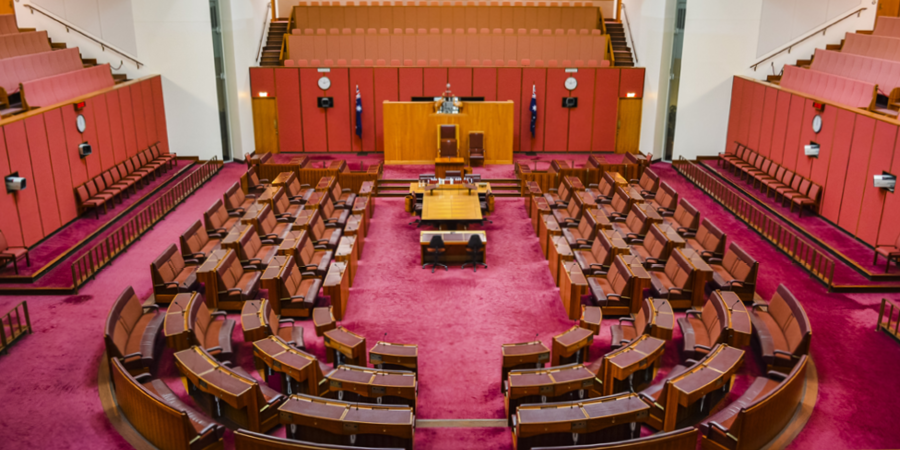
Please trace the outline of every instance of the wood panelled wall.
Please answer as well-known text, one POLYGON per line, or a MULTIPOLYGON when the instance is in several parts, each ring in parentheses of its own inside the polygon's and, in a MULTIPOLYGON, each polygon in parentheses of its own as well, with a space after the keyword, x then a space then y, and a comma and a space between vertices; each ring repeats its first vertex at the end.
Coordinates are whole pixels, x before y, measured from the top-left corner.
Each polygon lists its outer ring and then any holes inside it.
POLYGON ((274 68, 259 67, 250 69, 257 152, 335 152, 384 151, 382 101, 410 101, 413 96, 440 96, 449 81, 455 95, 484 97, 486 101, 513 100, 516 104, 513 151, 584 152, 635 152, 639 150, 640 121, 644 79, 644 68, 579 68, 577 73, 567 73, 565 68, 379 67, 332 68, 325 74, 314 68, 274 68), (357 85, 361 94, 363 110, 363 137, 355 135, 355 94, 357 85), (532 85, 537 89, 538 118, 534 139, 530 132, 532 85), (316 98, 333 96, 335 107, 327 110, 317 107, 316 98), (562 108, 562 97, 578 96, 578 108, 562 108), (570 75, 578 80, 578 87, 569 94, 563 83, 570 75), (331 79, 331 88, 324 92, 316 83, 323 75, 331 79))
POLYGON ((161 78, 154 76, 120 85, 65 104, 40 109, 0 121, 0 177, 16 172, 27 180, 27 188, 17 193, 7 193, 4 187, 0 193, 0 228, 11 246, 31 246, 76 218, 78 211, 75 188, 159 141, 161 150, 168 153, 168 144, 161 78), (86 131, 82 134, 77 131, 74 103, 83 99, 86 105, 81 112, 86 120, 86 131), (85 158, 79 156, 77 146, 83 142, 91 143, 93 154, 85 158))
POLYGON ((890 193, 873 186, 873 176, 886 171, 896 175, 900 174, 900 140, 898 136, 899 122, 856 109, 848 109, 827 103, 821 114, 813 106, 814 99, 766 83, 735 76, 733 81, 732 96, 727 138, 729 151, 733 151, 732 143, 737 141, 823 187, 820 215, 870 245, 892 245, 900 234, 900 192, 890 193), (819 158, 805 156, 803 147, 812 142, 820 144, 819 158), (812 123, 816 113, 822 115, 823 125, 819 134, 813 132, 812 123))

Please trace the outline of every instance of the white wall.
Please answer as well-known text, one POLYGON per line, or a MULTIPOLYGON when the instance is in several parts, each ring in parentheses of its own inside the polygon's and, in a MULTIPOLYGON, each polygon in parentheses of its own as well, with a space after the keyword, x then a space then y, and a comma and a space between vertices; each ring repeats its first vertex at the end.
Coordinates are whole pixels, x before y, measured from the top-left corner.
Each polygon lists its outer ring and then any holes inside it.
MULTIPOLYGON (((757 58, 762 6, 762 0, 688 0, 686 25, 674 151, 674 158, 681 156, 691 159, 699 155, 714 155, 724 150, 727 130, 732 82, 734 75, 743 75, 762 80, 767 75, 780 72, 784 64, 794 64, 797 59, 808 59, 816 49, 840 42, 846 32, 873 28, 876 7, 868 1, 863 3, 869 8, 861 16, 843 21, 827 31, 826 36, 818 35, 794 47, 790 53, 784 52, 754 71, 750 66, 764 58, 757 58)), ((817 7, 827 8, 827 2, 820 2, 817 7)))
MULTIPOLYGON (((216 156, 221 158, 222 152, 217 105, 209 5, 207 1, 165 0, 131 0, 137 59, 145 65, 139 69, 130 61, 108 50, 104 51, 95 43, 73 32, 67 33, 65 27, 38 14, 32 14, 21 5, 29 4, 31 0, 22 0, 16 4, 17 19, 21 27, 31 27, 47 31, 54 42, 65 42, 70 47, 79 47, 83 58, 96 58, 99 63, 111 63, 114 73, 125 73, 132 79, 154 74, 162 75, 170 149, 181 156, 197 156, 205 160, 216 156)), ((66 0, 68 4, 78 0, 66 0)))
POLYGON ((49 12, 72 23, 111 44, 132 54, 136 54, 136 47, 135 38, 132 26, 133 18, 131 0, 32 0, 35 4, 42 7, 49 12))
POLYGON ((801 37, 814 29, 855 9, 860 6, 863 0, 763 0, 758 41, 757 57, 760 57, 779 48, 783 45, 801 37))

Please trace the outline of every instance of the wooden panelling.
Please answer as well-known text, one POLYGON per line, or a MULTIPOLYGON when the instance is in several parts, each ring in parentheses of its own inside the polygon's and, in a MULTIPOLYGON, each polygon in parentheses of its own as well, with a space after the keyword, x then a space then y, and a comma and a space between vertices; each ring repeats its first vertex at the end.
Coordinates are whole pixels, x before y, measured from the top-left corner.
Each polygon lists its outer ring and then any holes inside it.
POLYGON ((795 95, 791 100, 787 131, 785 137, 785 141, 783 159, 782 165, 792 171, 796 169, 798 154, 802 153, 800 142, 800 134, 803 123, 803 116, 806 99, 795 95))
POLYGON ((623 99, 627 98, 636 99, 641 99, 643 96, 645 68, 623 68, 621 71, 621 81, 619 87, 619 96, 623 99), (634 97, 630 97, 631 93, 634 97))
POLYGON ((327 96, 333 98, 334 106, 326 110, 326 119, 328 138, 327 152, 348 152, 352 150, 350 139, 351 122, 350 117, 350 101, 348 69, 341 68, 333 69, 327 74, 332 84, 331 88, 326 91, 318 90, 317 96, 327 96))
POLYGON ((891 169, 898 128, 899 127, 882 122, 876 124, 873 143, 867 171, 865 176, 864 187, 860 216, 858 222, 856 236, 870 245, 876 245, 879 228, 882 224, 881 219, 885 199, 889 193, 882 189, 874 187, 873 180, 874 175, 879 175, 891 169))
MULTIPOLYGON (((114 90, 109 92, 105 96, 105 100, 107 107, 107 114, 109 121, 109 128, 114 156, 116 163, 122 163, 127 159, 124 133, 118 91, 114 90)), ((157 119, 157 125, 161 122, 157 119)))
POLYGON ((829 164, 828 181, 824 189, 821 215, 834 223, 838 223, 843 193, 843 188, 847 172, 847 167, 850 157, 850 150, 853 137, 853 130, 856 118, 854 113, 844 110, 838 110, 832 152, 829 164))
POLYGON ((795 172, 808 179, 811 175, 812 162, 816 158, 805 155, 804 146, 809 144, 815 141, 817 136, 812 127, 813 117, 819 113, 813 107, 812 100, 805 99, 803 110, 803 118, 801 122, 800 133, 798 144, 798 152, 795 172))
POLYGON ((765 97, 762 114, 759 142, 757 146, 757 151, 762 155, 771 159, 772 135, 774 128, 775 115, 778 91, 773 88, 765 88, 765 97))
MULTIPOLYGON (((8 193, 4 189, 0 191, 0 210, 4 211, 4 214, 0 214, 0 229, 4 234, 9 246, 18 247, 25 246, 19 219, 19 213, 16 204, 18 194, 12 193, 8 193)), ((11 173, 7 150, 7 146, 4 139, 0 139, 0 173, 7 174, 11 173)))
MULTIPOLYGON (((734 77, 732 83, 731 101, 729 113, 729 117, 726 142, 725 148, 729 151, 734 148, 733 143, 738 140, 738 130, 741 117, 741 110, 742 90, 745 82, 742 78, 734 77)), ((599 84, 599 78, 604 71, 598 71, 598 86, 599 84)))
POLYGON ((841 204, 841 209, 838 221, 838 225, 852 234, 856 234, 861 205, 862 196, 866 183, 871 181, 867 179, 867 168, 869 163, 876 121, 868 117, 858 117, 854 129, 853 140, 850 151, 851 156, 847 168, 847 174, 844 186, 844 192, 841 204))
POLYGON ((765 96, 766 87, 760 84, 754 84, 753 87, 751 112, 749 128, 748 145, 751 148, 755 150, 759 149, 760 143, 760 133, 761 129, 764 105, 766 94, 765 96))
POLYGON ((135 127, 133 106, 131 97, 131 93, 129 89, 118 89, 120 104, 120 109, 122 120, 122 127, 125 139, 126 155, 129 158, 137 154, 138 149, 137 144, 135 127))
POLYGON ((316 99, 321 91, 318 87, 317 82, 320 76, 316 69, 300 69, 301 103, 302 122, 304 145, 304 151, 309 152, 322 152, 327 151, 327 141, 325 113, 324 109, 318 108, 316 99))
POLYGON ((108 109, 104 96, 98 96, 92 102, 92 109, 94 113, 94 119, 96 126, 97 139, 94 147, 94 152, 98 153, 100 158, 101 168, 104 171, 108 170, 115 165, 115 153, 113 148, 108 109))
POLYGON ((139 83, 143 97, 144 115, 146 124, 147 142, 148 147, 159 141, 158 130, 156 123, 155 107, 152 89, 152 84, 150 80, 147 80, 139 83))
POLYGON ((266 93, 268 97, 277 97, 275 74, 273 68, 256 68, 250 71, 250 82, 251 96, 254 98, 260 97, 260 93, 266 93))
POLYGON ((24 120, 25 130, 27 138, 28 157, 30 155, 32 171, 33 176, 27 180, 32 185, 37 196, 40 218, 43 230, 55 230, 61 226, 60 217, 52 168, 50 152, 42 116, 33 116, 24 120))
POLYGON ((449 84, 450 82, 452 91, 455 95, 468 97, 473 96, 473 68, 449 68, 447 78, 449 84))
MULTIPOLYGON (((160 143, 161 150, 165 153, 169 153, 169 147, 164 99, 162 88, 162 82, 161 77, 157 76, 150 79, 154 103, 154 112, 156 116, 155 122, 157 129, 157 139, 160 143)), ((112 106, 109 110, 112 111, 112 106)))
POLYGON ((423 96, 436 97, 441 95, 446 89, 448 69, 443 67, 438 68, 423 68, 423 96))
MULTIPOLYGON (((472 68, 473 78, 472 96, 477 96, 484 97, 485 101, 497 101, 497 68, 472 68)), ((517 100, 518 96, 514 97, 509 100, 517 100)))
POLYGON ((820 153, 818 158, 813 158, 810 179, 824 188, 828 179, 828 169, 831 157, 833 153, 835 130, 838 110, 834 108, 828 108, 821 113, 823 124, 821 132, 812 139, 820 145, 820 153))
MULTIPOLYGON (((255 142, 256 149, 260 152, 278 152, 279 139, 278 132, 278 111, 276 99, 262 98, 255 98, 251 100, 253 113, 255 142)), ((323 134, 320 129, 320 134, 323 134)))
POLYGON ((133 105, 136 139, 138 151, 141 151, 149 146, 147 135, 146 124, 143 95, 139 85, 134 83, 130 88, 133 105))
MULTIPOLYGON (((62 122, 62 116, 59 109, 54 109, 43 114, 46 133, 50 152, 53 175, 57 192, 57 200, 61 224, 65 224, 76 218, 78 213, 74 189, 77 185, 72 180, 64 130, 62 122)), ((74 151, 70 153, 78 153, 74 151)))
POLYGON ((376 152, 376 131, 375 126, 376 110, 374 98, 375 93, 373 68, 350 68, 349 72, 350 104, 350 126, 352 150, 356 152, 376 152), (363 111, 361 116, 362 134, 361 138, 355 134, 356 122, 356 87, 359 87, 363 111))
POLYGON ((755 91, 753 84, 746 83, 740 93, 741 97, 740 104, 741 105, 740 118, 738 126, 737 140, 742 143, 749 143, 750 125, 752 118, 752 113, 753 95, 755 91))
MULTIPOLYGON (((887 194, 885 200, 881 222, 884 226, 880 227, 877 240, 877 245, 894 245, 900 235, 900 202, 900 195, 892 194, 887 194)), ((897 138, 893 152, 894 156, 888 173, 897 175, 900 174, 900 155, 900 138, 897 138)))
POLYGON ((569 91, 565 88, 564 83, 568 75, 563 68, 551 68, 547 70, 546 99, 543 110, 545 115, 544 146, 544 151, 553 152, 566 152, 568 148, 569 115, 570 109, 562 107, 562 98, 569 96, 569 91))
MULTIPOLYGON (((86 123, 85 131, 81 135, 82 141, 91 143, 93 146, 97 145, 97 134, 96 130, 97 124, 94 115, 94 104, 96 99, 92 99, 87 101, 85 106, 80 113, 85 117, 86 123)), ((88 177, 97 177, 101 172, 100 156, 99 152, 94 151, 89 157, 84 158, 87 168, 88 177)), ((72 121, 71 126, 76 127, 76 122, 72 121)))
MULTIPOLYGON (((33 175, 29 152, 20 150, 29 148, 25 130, 24 121, 17 121, 3 127, 8 152, 9 166, 9 173, 18 172, 20 176, 33 183, 35 179, 33 175)), ((18 211, 24 245, 29 246, 33 245, 42 239, 44 235, 39 209, 36 189, 24 189, 14 194, 18 211)))
POLYGON ((614 152, 618 115, 618 92, 614 87, 619 85, 619 79, 620 71, 616 69, 610 70, 596 70, 596 89, 594 95, 594 111, 592 128, 593 132, 592 143, 592 151, 599 152, 614 152))
MULTIPOLYGON (((530 123, 530 115, 526 120, 524 129, 520 111, 522 98, 523 82, 523 73, 521 69, 497 68, 497 77, 496 101, 511 101, 516 102, 516 110, 514 113, 514 132, 513 151, 525 151, 521 141, 530 139, 530 132, 527 124, 530 123)), ((530 83, 527 91, 529 91, 528 102, 530 102, 530 83)))
MULTIPOLYGON (((279 143, 278 147, 281 152, 303 152, 303 136, 300 89, 300 75, 299 70, 274 68, 274 78, 279 94, 276 98, 277 102, 277 116, 280 121, 281 128, 279 129, 278 136, 279 143)), ((262 152, 266 149, 257 145, 256 150, 262 152)))
POLYGON ((579 107, 569 109, 568 132, 568 152, 588 152, 592 150, 592 126, 594 111, 593 100, 595 96, 595 69, 588 69, 582 68, 576 73, 567 74, 578 80, 578 87, 566 95, 577 97, 579 101, 579 107))
POLYGON ((411 101, 412 97, 419 96, 423 96, 423 68, 399 68, 399 101, 411 101))
POLYGON ((638 152, 640 148, 640 132, 642 103, 642 99, 620 99, 619 103, 616 138, 616 153, 638 152))
POLYGON ((399 101, 399 89, 398 70, 395 68, 374 68, 374 81, 376 88, 374 94, 374 98, 375 102, 374 111, 376 115, 376 145, 377 151, 384 152, 383 119, 383 101, 399 101))
MULTIPOLYGON (((779 91, 777 97, 774 126, 772 136, 771 160, 779 164, 783 164, 784 160, 784 149, 787 130, 788 120, 790 112, 790 103, 792 95, 790 93, 779 91)), ((739 127, 743 125, 738 124, 739 127)))

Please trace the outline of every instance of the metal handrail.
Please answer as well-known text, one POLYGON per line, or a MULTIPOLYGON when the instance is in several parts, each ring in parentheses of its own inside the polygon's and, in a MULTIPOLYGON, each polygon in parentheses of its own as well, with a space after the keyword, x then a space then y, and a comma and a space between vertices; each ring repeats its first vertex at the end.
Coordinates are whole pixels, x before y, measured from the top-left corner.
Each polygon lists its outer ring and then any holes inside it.
POLYGON ((48 12, 29 4, 23 5, 23 6, 31 10, 32 15, 36 11, 64 26, 66 29, 67 33, 72 30, 78 33, 101 46, 101 50, 104 51, 108 49, 135 63, 137 68, 140 69, 144 64, 128 54, 80 29, 76 26, 48 12))
POLYGON ((267 3, 267 9, 261 35, 257 56, 257 65, 260 64, 265 42, 268 34, 269 26, 271 19, 269 14, 269 10, 273 7, 271 3, 267 3))
POLYGON ((631 44, 631 49, 634 56, 634 62, 636 66, 639 63, 638 54, 635 43, 630 26, 630 22, 627 15, 627 11, 626 6, 624 2, 620 2, 620 4, 623 14, 624 21, 628 32, 628 37, 631 44))
POLYGON ((789 54, 793 47, 820 33, 824 36, 829 28, 841 22, 854 15, 860 16, 862 11, 866 11, 867 7, 862 7, 848 14, 843 17, 820 28, 808 34, 799 40, 791 43, 787 45, 775 53, 768 56, 750 66, 755 72, 759 65, 787 51, 789 54))

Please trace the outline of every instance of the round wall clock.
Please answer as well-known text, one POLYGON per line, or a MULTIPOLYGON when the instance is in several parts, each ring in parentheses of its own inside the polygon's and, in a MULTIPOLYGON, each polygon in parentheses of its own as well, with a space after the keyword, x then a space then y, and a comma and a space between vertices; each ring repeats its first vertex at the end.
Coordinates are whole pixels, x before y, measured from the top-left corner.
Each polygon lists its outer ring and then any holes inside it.
POLYGON ((82 114, 78 114, 77 118, 76 116, 76 121, 77 129, 79 133, 84 133, 86 129, 86 121, 83 115, 82 114))
POLYGON ((327 77, 324 76, 318 79, 318 87, 323 90, 325 90, 329 89, 331 85, 331 80, 327 77))
POLYGON ((572 77, 568 77, 565 81, 565 86, 567 90, 573 90, 577 87, 578 83, 576 78, 572 77))
POLYGON ((818 134, 821 131, 823 123, 822 119, 820 115, 816 115, 813 120, 812 127, 813 127, 813 131, 818 134))

